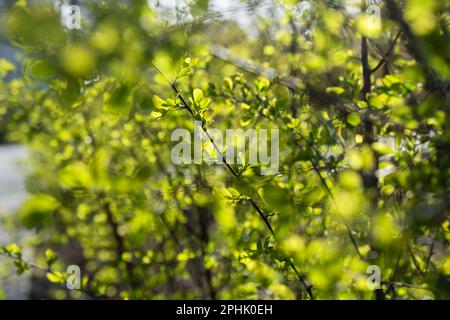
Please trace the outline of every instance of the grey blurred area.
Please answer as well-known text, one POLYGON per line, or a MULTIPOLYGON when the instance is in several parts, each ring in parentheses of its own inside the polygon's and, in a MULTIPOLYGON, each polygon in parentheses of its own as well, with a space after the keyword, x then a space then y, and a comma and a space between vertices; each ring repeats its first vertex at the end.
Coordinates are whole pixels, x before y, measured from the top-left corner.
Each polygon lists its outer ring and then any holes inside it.
POLYGON ((25 160, 27 156, 27 151, 24 146, 15 144, 7 144, 5 145, 0 145, 0 212, 7 213, 15 212, 26 197, 26 193, 24 181, 26 172, 25 167, 25 160))
MULTIPOLYGON (((5 58, 10 61, 14 63, 15 61, 14 57, 15 55, 18 51, 8 43, 7 38, 2 34, 4 33, 0 32, 0 58, 5 58)), ((12 6, 13 6, 15 1, 11 0, 0 0, 0 14, 2 13, 12 6)), ((14 77, 18 75, 16 70, 16 72, 8 76, 10 77, 14 77)))
MULTIPOLYGON (((3 218, 9 215, 15 214, 27 196, 25 184, 26 166, 25 160, 27 159, 27 149, 21 145, 9 144, 11 145, 0 145, 0 215, 3 218)), ((27 299, 31 288, 31 281, 28 273, 17 277, 11 262, 7 258, 0 256, 0 287, 2 298, 9 299, 27 299)), ((22 230, 15 230, 13 233, 0 224, 0 245, 6 245, 12 242, 21 243, 27 236, 26 232, 22 230)), ((29 254, 29 249, 24 252, 29 254)))

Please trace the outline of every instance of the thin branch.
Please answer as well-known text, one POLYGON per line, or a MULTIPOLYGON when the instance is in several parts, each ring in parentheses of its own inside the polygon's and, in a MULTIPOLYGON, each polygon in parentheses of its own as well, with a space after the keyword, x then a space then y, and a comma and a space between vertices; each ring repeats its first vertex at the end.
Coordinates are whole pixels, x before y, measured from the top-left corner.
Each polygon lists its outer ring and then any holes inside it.
POLYGON ((363 85, 361 93, 361 97, 365 102, 367 98, 367 94, 371 92, 371 72, 369 63, 368 59, 369 55, 368 48, 368 42, 367 37, 363 36, 361 42, 361 59, 362 65, 363 81, 363 85))
POLYGON ((399 251, 399 255, 398 255, 394 271, 392 276, 390 280, 391 282, 386 290, 385 295, 389 294, 391 290, 392 291, 395 297, 396 294, 394 282, 398 274, 400 268, 400 264, 403 252, 403 247, 401 247, 399 251))
POLYGON ((397 34, 390 46, 386 53, 382 55, 384 56, 383 57, 379 62, 370 72, 373 73, 377 71, 384 63, 386 63, 393 50, 395 47, 396 43, 400 37, 400 36, 402 32, 401 29, 397 34))
MULTIPOLYGON (((51 269, 39 266, 24 259, 20 256, 13 256, 1 251, 0 250, 0 255, 12 260, 21 262, 30 268, 41 272, 45 272, 46 274, 50 274, 55 277, 62 281, 60 284, 68 290, 72 290, 68 289, 65 285, 66 279, 58 274, 54 273, 51 269)), ((81 288, 79 289, 73 289, 82 292, 88 296, 88 297, 93 299, 94 295, 86 290, 86 289, 81 288)))
MULTIPOLYGON (((323 178, 319 169, 317 165, 313 159, 310 159, 310 162, 316 174, 319 178, 321 182, 321 183, 328 194, 334 207, 337 211, 337 208, 334 197, 324 178, 323 178)), ((348 233, 349 237, 356 252, 359 257, 363 260, 364 260, 364 258, 360 252, 358 247, 357 242, 352 233, 351 229, 348 224, 344 221, 344 224, 348 233)), ((301 133, 297 132, 294 133, 298 134, 311 148, 311 149, 318 153, 314 145, 304 137, 301 133)), ((298 145, 297 139, 293 141, 298 145)))
MULTIPOLYGON (((314 295, 312 291, 312 286, 306 279, 305 275, 297 270, 291 259, 287 259, 289 266, 294 272, 299 280, 303 285, 308 294, 311 299, 314 299, 314 295)), ((236 172, 227 161, 223 153, 218 147, 215 142, 209 134, 206 127, 202 126, 202 128, 205 133, 217 152, 220 154, 224 164, 236 179, 240 179, 236 172)), ((267 217, 262 210, 253 199, 249 197, 249 201, 258 213, 261 218, 272 235, 274 237, 274 231, 267 217)), ((174 83, 168 81, 171 87, 180 99, 182 103, 184 108, 194 117, 196 117, 192 109, 181 94, 174 83)), ((152 64, 161 75, 162 73, 152 62, 152 64)), ((168 79, 164 75, 163 76, 167 81, 168 79)))
MULTIPOLYGON (((324 188, 330 197, 332 201, 333 206, 338 210, 332 193, 325 180, 322 176, 320 170, 314 160, 310 158, 310 162, 312 166, 314 171, 319 178, 324 188)), ((292 131, 291 136, 296 146, 301 147, 298 142, 295 138, 295 135, 297 135, 319 156, 320 152, 316 147, 316 146, 303 136, 300 132, 296 131, 292 131)), ((352 233, 351 229, 347 223, 343 221, 348 233, 350 239, 355 250, 357 254, 362 260, 364 259, 358 248, 357 242, 352 233)), ((278 126, 282 127, 276 120, 266 117, 268 119, 273 122, 278 126)))
POLYGON ((401 282, 391 281, 386 281, 381 283, 386 284, 388 284, 394 286, 400 287, 404 287, 418 289, 434 292, 433 291, 432 289, 422 287, 418 285, 410 284, 401 282))
POLYGON ((418 263, 417 259, 414 254, 411 248, 409 247, 408 249, 412 260, 415 267, 423 277, 426 275, 422 270, 420 267, 419 262, 418 263))
POLYGON ((429 249, 429 250, 426 262, 425 270, 425 274, 427 274, 429 270, 429 267, 431 262, 431 258, 434 252, 434 245, 435 243, 433 238, 429 249))

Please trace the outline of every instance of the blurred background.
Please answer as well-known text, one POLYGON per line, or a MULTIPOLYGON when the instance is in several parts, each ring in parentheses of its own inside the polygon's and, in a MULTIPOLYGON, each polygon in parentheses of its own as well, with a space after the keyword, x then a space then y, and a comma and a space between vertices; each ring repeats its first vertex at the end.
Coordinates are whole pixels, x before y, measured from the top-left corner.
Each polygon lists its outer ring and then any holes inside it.
POLYGON ((0 299, 448 299, 450 295, 450 220, 450 146, 448 86, 449 72, 448 2, 427 0, 383 1, 209 0, 136 0, 104 1, 0 0, 0 299), (240 155, 247 161, 232 165, 235 177, 222 165, 175 165, 171 160, 171 132, 182 127, 192 132, 194 118, 206 128, 280 129, 280 174, 262 177, 260 165, 248 164, 248 154, 240 155), (72 278, 67 266, 80 267, 79 288, 73 291, 66 285, 72 278), (381 270, 375 288, 368 283, 368 268, 375 266, 381 270), (192 114, 186 112, 182 99, 192 107, 192 114))

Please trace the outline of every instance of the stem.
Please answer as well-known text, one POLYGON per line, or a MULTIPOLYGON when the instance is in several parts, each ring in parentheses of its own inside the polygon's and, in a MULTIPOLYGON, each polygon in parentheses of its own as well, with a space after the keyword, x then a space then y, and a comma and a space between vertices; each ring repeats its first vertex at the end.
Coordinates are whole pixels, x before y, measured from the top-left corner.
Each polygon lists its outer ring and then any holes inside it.
POLYGON ((386 63, 394 48, 396 43, 400 37, 400 36, 402 32, 401 29, 397 34, 390 46, 388 50, 384 55, 383 53, 383 57, 379 62, 371 71, 372 74, 378 70, 384 63, 386 63))
MULTIPOLYGON (((303 273, 299 272, 289 257, 288 263, 289 267, 293 270, 296 275, 298 279, 302 284, 310 297, 313 301, 314 297, 312 290, 312 286, 306 279, 303 273)), ((202 128, 205 133, 217 152, 220 154, 224 164, 236 179, 239 179, 239 176, 236 172, 227 161, 225 157, 212 138, 209 134, 206 128, 202 124, 202 128)), ((175 83, 169 81, 156 66, 152 63, 154 67, 169 83, 171 87, 180 99, 182 103, 184 108, 187 109, 190 114, 195 118, 195 113, 186 101, 177 88, 175 83)), ((274 237, 274 231, 267 217, 262 210, 253 199, 249 197, 249 201, 258 213, 261 218, 264 222, 267 228, 274 237)))
POLYGON ((363 36, 362 38, 361 45, 361 53, 363 76, 363 85, 361 94, 361 98, 365 101, 368 101, 365 99, 367 99, 366 95, 371 92, 371 71, 368 59, 369 54, 368 53, 368 42, 367 37, 363 36))

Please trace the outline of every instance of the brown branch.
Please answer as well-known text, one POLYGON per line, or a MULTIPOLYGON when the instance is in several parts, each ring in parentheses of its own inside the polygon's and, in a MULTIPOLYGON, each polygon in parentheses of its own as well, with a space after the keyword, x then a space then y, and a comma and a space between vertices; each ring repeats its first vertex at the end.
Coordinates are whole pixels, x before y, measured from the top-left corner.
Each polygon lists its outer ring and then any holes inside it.
POLYGON ((426 275, 428 273, 431 261, 431 258, 434 252, 434 245, 435 243, 433 238, 431 243, 426 261, 425 272, 426 275))
MULTIPOLYGON (((370 197, 371 209, 372 213, 377 212, 376 211, 378 203, 379 194, 378 187, 378 179, 375 173, 378 168, 378 158, 374 153, 374 166, 367 172, 360 172, 363 178, 365 190, 368 190, 370 197), (372 191, 376 194, 370 194, 372 191)), ((371 71, 369 63, 369 55, 368 40, 366 36, 362 36, 361 43, 361 58, 363 81, 361 93, 361 99, 366 102, 368 94, 371 93, 371 71)), ((375 141, 374 124, 370 117, 367 117, 364 121, 365 128, 364 133, 364 142, 370 146, 375 141)), ((375 300, 385 300, 385 294, 382 288, 380 288, 375 290, 375 300)), ((371 246, 373 249, 373 244, 371 246)))
POLYGON ((386 63, 393 50, 395 47, 396 43, 400 37, 400 36, 402 32, 401 29, 397 34, 387 51, 387 52, 383 54, 383 57, 379 62, 371 71, 372 74, 378 70, 384 63, 386 63))
POLYGON ((369 55, 368 46, 368 42, 367 37, 363 36, 361 42, 361 59, 362 65, 363 81, 363 85, 361 93, 361 96, 362 100, 367 101, 367 94, 371 92, 371 72, 369 63, 368 59, 369 55))

